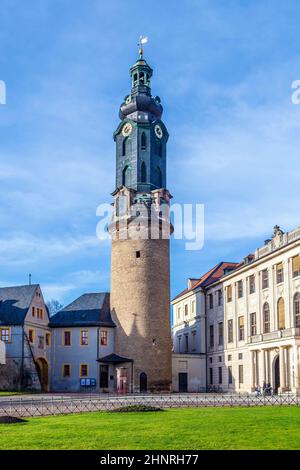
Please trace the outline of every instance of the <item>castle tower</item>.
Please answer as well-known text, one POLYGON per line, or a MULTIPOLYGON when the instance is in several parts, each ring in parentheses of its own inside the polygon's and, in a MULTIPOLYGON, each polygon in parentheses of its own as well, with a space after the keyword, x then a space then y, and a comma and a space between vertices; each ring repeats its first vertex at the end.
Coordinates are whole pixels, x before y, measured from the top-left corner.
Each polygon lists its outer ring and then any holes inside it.
POLYGON ((143 57, 140 49, 140 57, 130 70, 132 84, 131 93, 126 96, 120 108, 119 116, 121 121, 114 134, 116 145, 116 188, 113 194, 114 200, 114 214, 109 229, 112 239, 111 272, 111 311, 117 325, 115 341, 116 354, 123 358, 122 364, 117 365, 118 389, 125 391, 169 391, 171 383, 170 275, 169 238, 172 228, 169 219, 169 204, 171 196, 166 187, 166 147, 169 135, 161 119, 163 110, 159 97, 152 98, 150 84, 153 71, 143 57))

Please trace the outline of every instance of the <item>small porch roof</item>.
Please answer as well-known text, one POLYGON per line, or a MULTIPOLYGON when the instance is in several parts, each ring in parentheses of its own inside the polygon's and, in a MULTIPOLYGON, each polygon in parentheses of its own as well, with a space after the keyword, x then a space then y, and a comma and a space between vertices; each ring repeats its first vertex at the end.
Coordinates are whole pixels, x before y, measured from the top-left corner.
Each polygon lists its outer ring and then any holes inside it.
POLYGON ((133 362, 133 360, 125 357, 123 357, 114 353, 113 353, 111 354, 110 354, 101 358, 97 359, 97 362, 104 363, 116 364, 121 363, 133 362))

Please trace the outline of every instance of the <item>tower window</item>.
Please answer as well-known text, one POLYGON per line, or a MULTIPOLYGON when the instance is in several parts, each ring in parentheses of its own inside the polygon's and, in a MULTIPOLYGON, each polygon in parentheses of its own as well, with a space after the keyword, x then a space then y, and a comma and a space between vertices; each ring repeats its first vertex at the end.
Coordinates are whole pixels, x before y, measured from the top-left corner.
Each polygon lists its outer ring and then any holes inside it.
POLYGON ((125 156, 126 154, 126 144, 127 138, 125 138, 122 143, 122 156, 125 156))
POLYGON ((122 175, 122 185, 125 186, 129 186, 131 182, 130 179, 130 169, 128 165, 127 164, 123 170, 122 175))
POLYGON ((141 139, 141 148, 142 150, 146 150, 146 147, 147 141, 145 132, 142 132, 141 139))
POLYGON ((162 143, 163 142, 157 142, 156 140, 156 144, 155 146, 156 150, 156 154, 160 157, 162 157, 163 150, 162 143))
POLYGON ((163 185, 162 180, 162 173, 160 168, 158 166, 156 170, 157 182, 157 186, 158 188, 162 188, 163 185))
POLYGON ((139 79, 140 83, 144 84, 144 72, 140 72, 139 79))
POLYGON ((136 251, 136 258, 140 258, 141 256, 141 252, 140 251, 136 251))
POLYGON ((146 166, 145 162, 142 162, 141 169, 141 181, 142 183, 146 183, 147 179, 147 175, 146 166))

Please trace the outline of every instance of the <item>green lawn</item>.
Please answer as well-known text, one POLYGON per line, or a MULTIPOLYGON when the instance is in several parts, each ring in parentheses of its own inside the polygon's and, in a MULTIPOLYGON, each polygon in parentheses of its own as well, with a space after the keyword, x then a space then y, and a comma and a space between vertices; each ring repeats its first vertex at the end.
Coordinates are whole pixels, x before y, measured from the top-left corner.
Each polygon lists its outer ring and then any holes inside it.
POLYGON ((148 450, 163 449, 185 449, 189 450, 212 449, 300 449, 300 407, 265 407, 263 408, 218 408, 174 409, 158 412, 134 413, 97 413, 28 419, 27 423, 6 425, 0 424, 0 449, 93 449, 97 450, 136 449, 148 450))
POLYGON ((14 392, 0 391, 0 398, 3 397, 9 396, 20 395, 26 394, 26 392, 14 392))

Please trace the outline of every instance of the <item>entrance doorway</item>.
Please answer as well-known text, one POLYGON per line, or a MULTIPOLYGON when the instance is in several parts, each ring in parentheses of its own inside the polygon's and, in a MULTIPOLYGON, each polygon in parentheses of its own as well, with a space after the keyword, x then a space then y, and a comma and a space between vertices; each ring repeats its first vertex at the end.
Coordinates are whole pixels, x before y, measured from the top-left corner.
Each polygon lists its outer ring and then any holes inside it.
POLYGON ((188 391, 188 374, 186 373, 180 373, 178 374, 179 392, 180 392, 184 393, 188 391))
POLYGON ((147 377, 146 372, 145 374, 144 372, 140 374, 140 392, 147 392, 147 377))
POLYGON ((274 393, 278 393, 278 390, 280 386, 280 363, 279 354, 274 361, 274 393))
POLYGON ((48 392, 49 390, 49 369, 47 360, 44 358, 38 358, 36 361, 36 365, 37 371, 41 386, 43 392, 48 392))
POLYGON ((100 388, 109 388, 109 366, 107 365, 100 365, 100 388))

